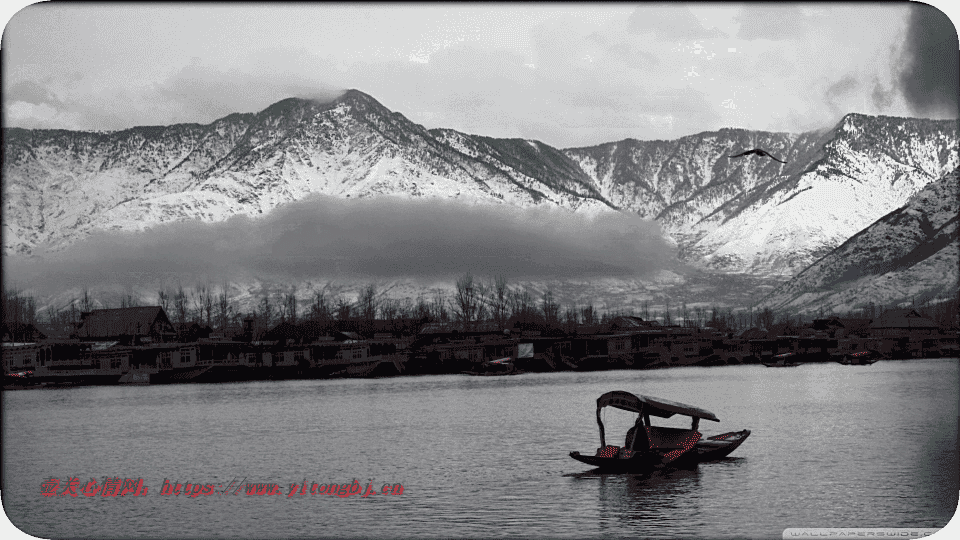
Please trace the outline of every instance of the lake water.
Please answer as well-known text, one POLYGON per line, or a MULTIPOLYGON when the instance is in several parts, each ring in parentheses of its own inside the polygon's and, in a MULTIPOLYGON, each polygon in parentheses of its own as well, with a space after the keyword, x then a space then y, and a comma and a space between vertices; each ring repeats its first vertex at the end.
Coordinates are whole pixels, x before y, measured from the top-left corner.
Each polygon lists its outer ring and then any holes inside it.
MULTIPOLYGON (((871 366, 808 364, 786 370, 747 366, 482 377, 456 375, 397 378, 28 390, 3 392, 3 506, 12 523, 38 537, 227 537, 231 538, 370 537, 538 537, 779 538, 787 527, 943 527, 957 511, 960 381, 957 359, 881 361, 871 366), (696 405, 716 413, 722 422, 701 422, 704 435, 751 428, 752 436, 727 459, 690 470, 637 475, 599 475, 567 456, 572 449, 592 454, 599 443, 595 414, 596 397, 614 388, 696 405), (140 497, 43 497, 41 483, 56 477, 63 492, 69 477, 102 482, 104 478, 142 478, 149 491, 140 497), (160 494, 164 480, 226 486, 231 482, 280 484, 283 495, 213 494, 194 498, 160 494), (311 484, 350 484, 355 479, 378 494, 344 497, 309 494, 311 484), (287 497, 291 483, 305 483, 309 493, 287 497), (402 495, 381 494, 383 484, 402 484, 402 495)), ((622 445, 626 413, 608 408, 607 441, 622 445)))

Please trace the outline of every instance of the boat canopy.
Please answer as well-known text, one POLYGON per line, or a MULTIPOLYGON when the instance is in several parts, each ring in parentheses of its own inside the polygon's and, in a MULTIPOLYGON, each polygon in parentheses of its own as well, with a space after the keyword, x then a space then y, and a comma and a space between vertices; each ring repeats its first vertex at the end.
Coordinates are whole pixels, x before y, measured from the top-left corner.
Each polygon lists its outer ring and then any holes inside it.
POLYGON ((642 395, 638 396, 624 391, 611 391, 600 396, 597 401, 597 408, 598 414, 603 407, 609 406, 632 412, 641 413, 668 419, 675 414, 706 419, 719 422, 718 418, 712 413, 700 408, 667 400, 642 395))

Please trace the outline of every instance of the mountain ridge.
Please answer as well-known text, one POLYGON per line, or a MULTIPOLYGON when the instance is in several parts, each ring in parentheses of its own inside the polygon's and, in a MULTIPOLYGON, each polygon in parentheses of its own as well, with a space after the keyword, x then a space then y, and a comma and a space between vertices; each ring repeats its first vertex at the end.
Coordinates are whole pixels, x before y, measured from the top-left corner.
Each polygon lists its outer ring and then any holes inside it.
POLYGON ((426 129, 359 90, 349 90, 331 100, 287 97, 256 113, 234 113, 204 125, 141 126, 109 133, 4 128, 4 252, 28 255, 40 246, 59 249, 99 229, 141 230, 151 224, 190 219, 219 222, 235 214, 258 215, 315 192, 340 197, 400 196, 453 198, 480 204, 503 204, 521 207, 556 206, 576 212, 626 211, 657 222, 678 243, 682 260, 716 271, 793 276, 957 165, 957 122, 848 114, 831 128, 797 134, 724 128, 669 140, 643 141, 630 138, 588 147, 560 149, 529 139, 499 139, 442 128, 426 129), (736 150, 761 147, 789 163, 755 157, 729 158, 736 150))
POLYGON ((905 205, 885 215, 812 264, 792 279, 761 299, 759 304, 776 309, 809 309, 813 306, 825 306, 838 309, 851 309, 865 302, 862 291, 870 291, 870 301, 892 305, 898 305, 916 298, 951 297, 957 294, 960 275, 958 244, 958 220, 960 188, 958 168, 928 185, 911 197, 905 205))

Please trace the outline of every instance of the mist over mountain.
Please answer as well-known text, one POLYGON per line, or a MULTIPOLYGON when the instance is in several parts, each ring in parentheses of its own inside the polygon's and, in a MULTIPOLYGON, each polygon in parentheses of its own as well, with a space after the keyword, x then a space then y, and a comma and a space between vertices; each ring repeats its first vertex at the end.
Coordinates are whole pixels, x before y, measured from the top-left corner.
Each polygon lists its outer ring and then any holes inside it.
POLYGON ((403 278, 422 280, 451 280, 468 271, 481 276, 503 275, 513 280, 648 276, 682 266, 676 258, 676 246, 666 240, 656 222, 616 212, 595 215, 579 214, 548 207, 518 208, 501 205, 476 205, 454 200, 406 199, 389 196, 360 199, 342 199, 314 193, 255 219, 239 214, 220 222, 182 221, 155 225, 143 231, 97 231, 85 239, 55 251, 38 250, 32 257, 7 256, 10 274, 29 277, 31 286, 58 291, 70 287, 119 285, 152 291, 164 283, 209 281, 296 283, 321 276, 335 280, 385 280, 403 278))
POLYGON ((846 115, 831 129, 797 134, 725 129, 664 141, 623 140, 585 148, 556 149, 536 140, 490 138, 446 129, 427 130, 361 92, 352 89, 333 99, 285 99, 257 113, 228 115, 212 123, 142 127, 103 133, 4 128, 3 244, 6 278, 58 286, 100 279, 105 270, 156 273, 298 280, 316 274, 432 278, 467 270, 543 279, 654 275, 663 271, 685 273, 683 262, 705 270, 788 280, 958 166, 956 121, 846 115), (763 148, 788 164, 757 156, 727 157, 754 147, 763 148))

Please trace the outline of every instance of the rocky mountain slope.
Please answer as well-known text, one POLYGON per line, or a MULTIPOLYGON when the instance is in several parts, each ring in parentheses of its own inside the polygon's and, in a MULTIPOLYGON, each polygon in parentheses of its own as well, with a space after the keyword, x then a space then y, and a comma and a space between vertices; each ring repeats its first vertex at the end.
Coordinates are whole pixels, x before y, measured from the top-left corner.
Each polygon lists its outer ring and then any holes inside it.
POLYGON ((958 289, 960 254, 958 250, 958 220, 960 188, 958 182, 959 168, 928 185, 910 198, 907 204, 884 216, 848 240, 762 300, 762 304, 780 310, 834 309, 841 311, 858 307, 868 300, 889 306, 912 301, 955 297, 958 289))
POLYGON ((533 141, 501 141, 441 131, 433 133, 390 111, 362 92, 350 91, 329 104, 291 98, 277 103, 256 114, 233 114, 208 125, 185 124, 163 127, 140 127, 113 133, 4 129, 4 251, 27 254, 43 242, 55 247, 70 244, 95 229, 139 229, 151 224, 188 219, 219 221, 238 213, 257 215, 314 192, 343 197, 365 197, 388 194, 410 197, 439 197, 524 206, 547 204, 578 210, 610 208, 580 170, 555 149, 533 141))
POLYGON ((621 209, 657 220, 679 244, 681 258, 711 269, 791 277, 882 216, 903 205, 910 196, 957 166, 957 122, 847 115, 832 130, 795 134, 726 129, 665 141, 626 140, 587 148, 559 150, 538 141, 494 139, 445 129, 428 130, 391 111, 366 94, 352 89, 331 103, 289 98, 254 114, 233 114, 207 125, 185 124, 100 133, 8 128, 3 131, 3 252, 28 255, 42 245, 55 249, 75 242, 97 229, 140 230, 153 224, 190 219, 219 222, 234 214, 259 215, 314 192, 341 197, 401 196, 454 198, 472 203, 562 207, 577 212, 605 212, 621 209), (730 159, 727 155, 758 146, 789 162, 785 165, 758 156, 730 159))
POLYGON ((684 259, 724 271, 793 275, 880 217, 903 204, 914 193, 957 166, 957 122, 867 116, 850 113, 831 130, 796 135, 727 129, 682 138, 676 141, 627 141, 565 151, 592 177, 601 195, 617 206, 657 220, 679 241, 684 259), (758 146, 788 163, 784 164, 759 156, 726 157, 758 146))

